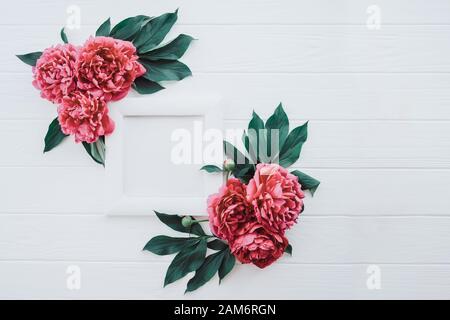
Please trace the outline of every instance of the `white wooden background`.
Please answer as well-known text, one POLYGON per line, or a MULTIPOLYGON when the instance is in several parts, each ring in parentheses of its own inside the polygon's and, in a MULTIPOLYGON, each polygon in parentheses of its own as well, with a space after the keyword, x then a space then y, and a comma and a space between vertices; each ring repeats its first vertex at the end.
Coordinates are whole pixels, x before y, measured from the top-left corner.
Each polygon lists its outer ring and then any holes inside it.
POLYGON ((450 298, 450 0, 315 0, 180 1, 34 0, 16 0, 1 4, 0 95, 0 298, 375 298, 450 298), (169 260, 140 251, 146 241, 156 234, 171 233, 153 217, 108 217, 103 215, 104 170, 89 159, 78 144, 66 143, 49 154, 42 155, 42 139, 49 121, 54 117, 54 106, 39 98, 31 83, 30 68, 18 61, 14 54, 39 50, 59 41, 59 30, 66 22, 69 5, 77 5, 81 10, 81 30, 66 31, 71 40, 81 43, 108 15, 115 21, 130 15, 141 14, 154 15, 180 8, 180 21, 174 32, 188 33, 198 38, 184 60, 193 69, 194 77, 170 86, 165 94, 176 94, 177 90, 210 90, 222 92, 231 105, 225 111, 225 127, 243 126, 254 109, 266 117, 281 100, 294 123, 310 119, 310 137, 298 167, 320 179, 322 184, 314 199, 307 199, 306 210, 295 229, 288 233, 294 248, 294 255, 263 271, 247 266, 238 266, 220 286, 214 281, 192 294, 183 295, 186 280, 163 289, 162 283, 169 260), (381 30, 369 30, 366 25, 368 5, 377 4, 381 10, 381 30), (378 265, 381 271, 381 290, 369 290, 366 285, 368 265, 378 265), (66 288, 67 268, 74 265, 81 269, 81 290, 70 290, 66 288))

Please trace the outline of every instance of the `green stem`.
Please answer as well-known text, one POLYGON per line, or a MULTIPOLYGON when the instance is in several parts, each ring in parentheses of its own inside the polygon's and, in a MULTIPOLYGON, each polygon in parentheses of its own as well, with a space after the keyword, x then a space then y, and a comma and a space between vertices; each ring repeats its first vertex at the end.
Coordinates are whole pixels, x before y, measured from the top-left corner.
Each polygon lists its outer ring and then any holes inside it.
POLYGON ((196 220, 194 221, 198 223, 203 222, 207 222, 210 220, 208 219, 205 219, 201 220, 196 220))

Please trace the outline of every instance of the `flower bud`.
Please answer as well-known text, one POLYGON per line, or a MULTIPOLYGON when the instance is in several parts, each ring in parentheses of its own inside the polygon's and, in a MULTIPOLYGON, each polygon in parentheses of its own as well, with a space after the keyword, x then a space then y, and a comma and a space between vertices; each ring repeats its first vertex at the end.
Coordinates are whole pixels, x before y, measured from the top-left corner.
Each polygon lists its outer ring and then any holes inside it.
POLYGON ((191 226, 193 222, 193 219, 189 216, 184 216, 181 221, 182 225, 187 228, 191 226))
POLYGON ((225 171, 233 171, 235 168, 235 162, 231 159, 226 159, 223 164, 223 167, 225 171))

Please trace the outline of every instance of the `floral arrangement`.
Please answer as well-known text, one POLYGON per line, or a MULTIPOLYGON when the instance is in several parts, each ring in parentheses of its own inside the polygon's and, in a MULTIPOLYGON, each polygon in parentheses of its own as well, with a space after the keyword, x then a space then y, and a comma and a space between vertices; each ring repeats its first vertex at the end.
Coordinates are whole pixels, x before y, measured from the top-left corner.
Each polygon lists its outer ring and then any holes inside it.
POLYGON ((309 190, 313 195, 321 182, 304 173, 297 170, 290 172, 286 169, 298 160, 303 145, 307 138, 307 122, 289 132, 289 120, 280 103, 270 118, 265 122, 254 112, 247 131, 243 134, 242 140, 246 151, 241 152, 229 142, 224 141, 224 150, 227 158, 221 168, 214 165, 205 165, 202 169, 210 173, 224 173, 227 180, 217 193, 210 196, 207 202, 208 220, 196 220, 191 216, 170 215, 156 212, 157 217, 166 225, 176 231, 188 234, 188 237, 170 237, 163 235, 152 238, 143 249, 159 255, 177 254, 169 266, 164 281, 164 286, 184 277, 189 273, 195 271, 195 275, 188 282, 186 292, 194 291, 210 280, 217 272, 220 282, 233 268, 237 259, 241 264, 253 264, 260 268, 264 268, 272 264, 285 253, 292 254, 292 248, 286 236, 286 231, 295 225, 299 216, 304 210, 304 190, 309 190), (207 235, 199 223, 208 221, 213 235, 207 235), (207 256, 208 248, 215 252, 207 256))
POLYGON ((21 60, 32 67, 34 87, 40 91, 41 97, 57 105, 58 116, 51 122, 44 140, 45 144, 44 152, 50 151, 69 135, 73 136, 76 143, 81 142, 89 155, 98 163, 105 165, 105 136, 114 132, 114 122, 108 115, 108 104, 113 101, 117 101, 125 97, 132 88, 141 94, 151 94, 163 89, 160 81, 180 80, 191 75, 190 69, 178 60, 183 56, 194 38, 183 33, 167 44, 160 45, 177 20, 178 12, 167 13, 157 17, 142 15, 126 18, 112 28, 109 18, 97 29, 95 37, 90 37, 81 47, 69 43, 64 28, 60 32, 63 43, 46 49, 42 52, 35 52, 16 56, 21 60))

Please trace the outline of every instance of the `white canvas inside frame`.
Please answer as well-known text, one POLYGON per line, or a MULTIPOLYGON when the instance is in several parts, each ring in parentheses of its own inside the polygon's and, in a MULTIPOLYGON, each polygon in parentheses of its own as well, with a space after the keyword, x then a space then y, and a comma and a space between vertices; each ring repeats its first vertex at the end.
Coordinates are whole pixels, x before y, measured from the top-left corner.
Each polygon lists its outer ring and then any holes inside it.
POLYGON ((164 95, 149 97, 130 98, 110 106, 110 114, 116 124, 115 132, 107 138, 106 163, 106 191, 107 215, 144 215, 153 214, 153 210, 170 213, 198 215, 206 215, 206 200, 208 195, 217 191, 223 180, 222 174, 210 174, 200 170, 203 165, 212 163, 204 163, 205 159, 199 158, 194 149, 203 148, 207 142, 198 140, 198 135, 211 128, 222 130, 222 99, 217 95, 187 93, 170 96, 164 95), (172 135, 175 129, 182 129, 191 135, 192 143, 192 164, 177 164, 172 161, 172 149, 180 140, 174 141, 172 135))

